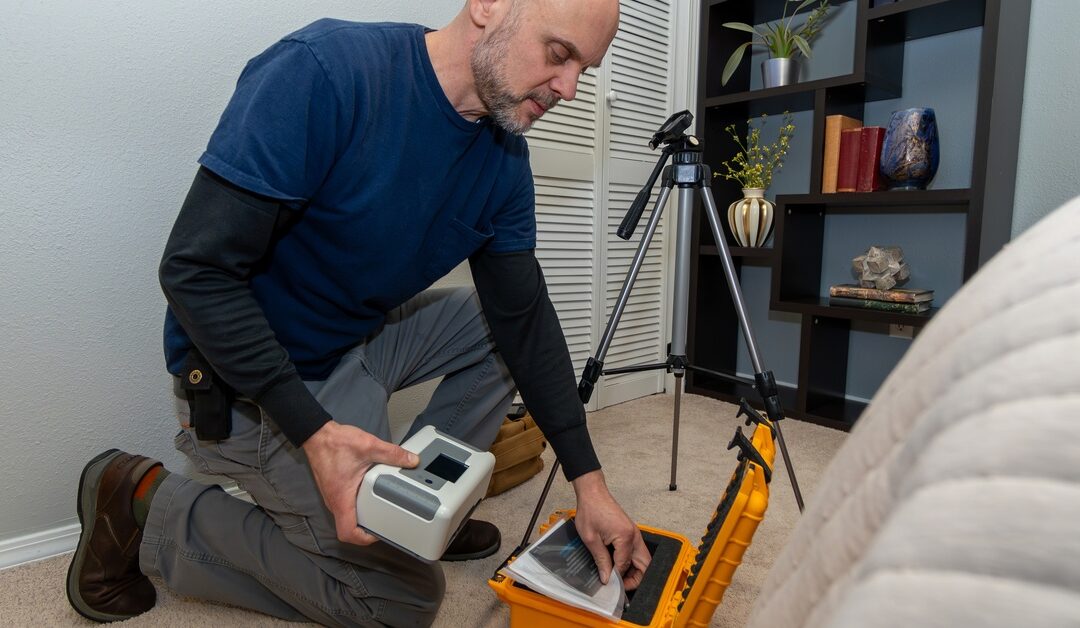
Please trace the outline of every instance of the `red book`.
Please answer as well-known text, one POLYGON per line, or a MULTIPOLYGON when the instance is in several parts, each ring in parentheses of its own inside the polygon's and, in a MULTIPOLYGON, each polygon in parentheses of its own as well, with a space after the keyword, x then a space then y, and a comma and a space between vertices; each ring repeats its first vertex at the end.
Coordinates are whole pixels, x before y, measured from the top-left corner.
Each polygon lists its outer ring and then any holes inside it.
POLYGON ((856 192, 867 192, 885 189, 886 185, 884 178, 880 173, 880 160, 886 128, 878 126, 867 126, 861 128, 860 138, 859 161, 856 185, 856 192))
POLYGON ((852 192, 856 191, 859 167, 859 160, 861 133, 861 127, 841 130, 836 192, 852 192))
POLYGON ((823 193, 833 193, 837 192, 838 165, 841 133, 844 128, 854 128, 862 126, 862 120, 839 114, 826 116, 821 191, 823 193))

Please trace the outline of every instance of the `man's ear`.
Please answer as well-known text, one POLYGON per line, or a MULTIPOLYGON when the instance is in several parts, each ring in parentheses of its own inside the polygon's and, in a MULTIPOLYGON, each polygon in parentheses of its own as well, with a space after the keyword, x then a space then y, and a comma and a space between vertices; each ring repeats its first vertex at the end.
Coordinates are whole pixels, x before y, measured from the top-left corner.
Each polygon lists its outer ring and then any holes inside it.
POLYGON ((471 20, 475 26, 483 28, 489 25, 493 19, 503 8, 497 5, 503 4, 506 0, 468 0, 468 9, 471 20))

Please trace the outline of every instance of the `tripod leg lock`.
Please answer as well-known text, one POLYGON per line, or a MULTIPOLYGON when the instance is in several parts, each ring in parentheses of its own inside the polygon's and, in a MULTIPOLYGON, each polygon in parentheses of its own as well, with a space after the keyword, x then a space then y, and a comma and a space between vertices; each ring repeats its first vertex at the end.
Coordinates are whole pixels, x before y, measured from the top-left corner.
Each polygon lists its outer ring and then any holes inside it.
POLYGON ((578 390, 580 399, 583 403, 587 403, 591 397, 594 387, 602 372, 603 362, 598 361, 595 357, 590 357, 587 362, 586 366, 584 367, 578 390))
POLYGON ((763 371, 765 372, 755 374, 756 387, 762 399, 766 413, 770 421, 777 422, 785 418, 779 397, 774 374, 770 371, 763 371))

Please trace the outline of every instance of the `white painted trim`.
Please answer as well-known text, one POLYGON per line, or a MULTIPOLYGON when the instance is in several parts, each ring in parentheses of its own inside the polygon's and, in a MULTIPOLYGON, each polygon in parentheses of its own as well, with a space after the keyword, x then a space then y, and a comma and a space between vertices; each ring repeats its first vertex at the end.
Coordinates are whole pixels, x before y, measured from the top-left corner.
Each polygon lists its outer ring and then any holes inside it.
MULTIPOLYGON (((51 558, 74 551, 82 528, 76 519, 72 518, 72 522, 56 527, 0 541, 0 570, 7 569, 51 558)), ((231 487, 223 487, 228 494, 247 501, 251 501, 250 495, 233 484, 231 487)))
POLYGON ((73 551, 76 546, 81 526, 77 523, 71 523, 50 529, 17 537, 0 542, 0 569, 5 569, 42 560, 73 551))

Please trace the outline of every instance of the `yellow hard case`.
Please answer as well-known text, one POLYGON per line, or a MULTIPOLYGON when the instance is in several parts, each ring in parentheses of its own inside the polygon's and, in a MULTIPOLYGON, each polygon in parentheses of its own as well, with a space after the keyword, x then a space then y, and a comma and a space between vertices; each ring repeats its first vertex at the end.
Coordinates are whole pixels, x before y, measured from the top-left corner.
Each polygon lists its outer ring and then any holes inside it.
MULTIPOLYGON (((660 594, 660 599, 647 623, 632 623, 625 618, 618 622, 575 608, 516 584, 512 578, 497 573, 488 583, 500 598, 510 606, 510 628, 550 628, 632 626, 647 626, 651 628, 704 628, 708 625, 767 508, 769 496, 768 482, 775 457, 775 447, 771 425, 766 422, 756 426, 750 442, 766 465, 765 469, 750 457, 743 454, 698 547, 694 548, 686 537, 670 531, 639 525, 641 531, 679 541, 680 548, 660 594)), ((548 522, 540 526, 541 534, 560 519, 573 516, 574 510, 560 510, 551 515, 548 522)))

